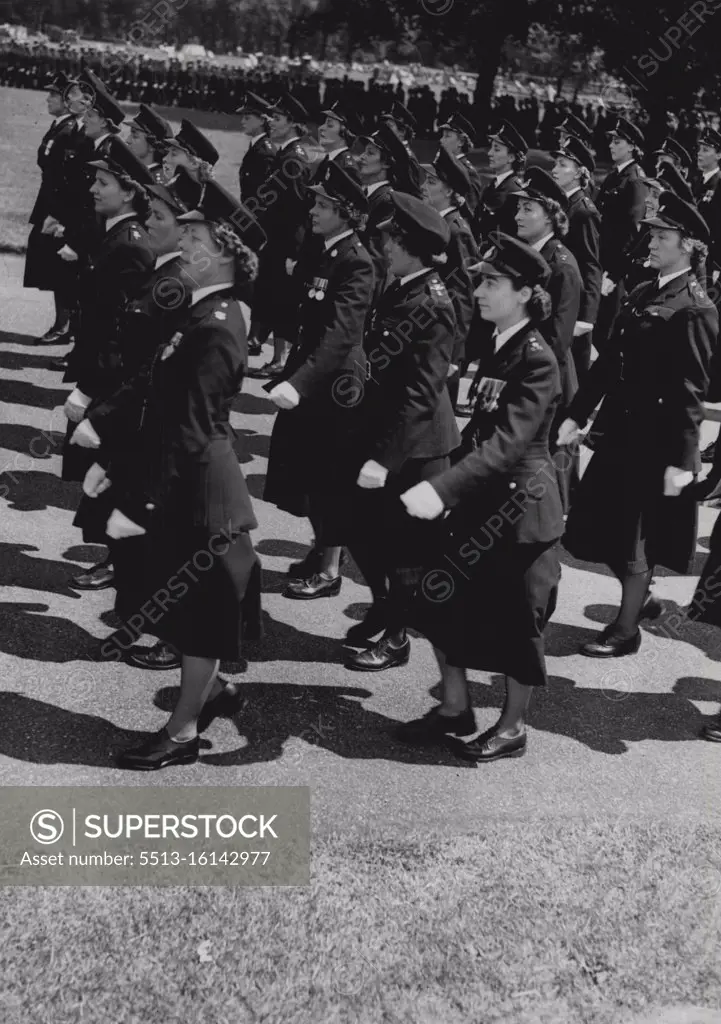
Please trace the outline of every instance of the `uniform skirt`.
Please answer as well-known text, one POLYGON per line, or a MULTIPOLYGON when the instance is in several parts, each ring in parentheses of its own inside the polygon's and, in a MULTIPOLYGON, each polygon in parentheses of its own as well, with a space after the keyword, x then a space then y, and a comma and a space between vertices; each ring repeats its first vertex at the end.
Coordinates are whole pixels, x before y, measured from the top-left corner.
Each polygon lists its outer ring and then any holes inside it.
POLYGON ((507 674, 525 685, 539 686, 547 684, 543 632, 555 610, 561 571, 558 553, 558 542, 513 544, 509 542, 494 544, 485 552, 472 544, 473 530, 453 525, 449 516, 450 526, 443 547, 428 565, 416 594, 412 624, 442 651, 450 665, 507 674))
POLYGON ((77 285, 77 262, 66 262, 57 255, 65 240, 41 233, 41 225, 34 225, 28 239, 23 282, 24 287, 48 291, 71 292, 77 285))
POLYGON ((663 496, 664 465, 655 456, 655 438, 636 435, 631 427, 625 436, 607 436, 598 441, 596 449, 574 495, 563 540, 564 547, 577 559, 605 564, 618 573, 640 574, 655 565, 662 565, 678 573, 688 573, 693 560, 696 540, 697 506, 690 493, 672 497, 663 496))
POLYGON ((168 528, 167 522, 162 532, 110 542, 111 556, 115 565, 116 611, 136 634, 146 632, 174 645, 184 655, 232 661, 242 658, 244 643, 259 639, 261 618, 261 567, 248 532, 212 534, 205 528, 179 526, 168 528))

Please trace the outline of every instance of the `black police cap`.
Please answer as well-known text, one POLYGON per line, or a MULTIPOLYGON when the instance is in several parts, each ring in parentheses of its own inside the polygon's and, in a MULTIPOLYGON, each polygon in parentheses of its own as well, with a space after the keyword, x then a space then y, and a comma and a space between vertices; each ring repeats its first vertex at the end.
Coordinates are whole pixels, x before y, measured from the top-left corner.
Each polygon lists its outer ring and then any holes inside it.
POLYGON ((501 232, 491 232, 489 238, 492 247, 482 254, 481 262, 469 268, 474 275, 479 274, 497 277, 510 277, 522 286, 533 287, 537 285, 545 287, 549 281, 551 272, 549 265, 537 250, 518 239, 501 232))
POLYGON ((569 136, 577 139, 585 144, 589 144, 592 138, 592 131, 585 122, 572 113, 567 113, 562 121, 558 126, 557 131, 565 133, 569 136))
POLYGON ((443 182, 453 191, 464 198, 472 191, 472 185, 470 175, 467 168, 456 157, 452 155, 441 145, 433 165, 433 169, 438 178, 443 182))
POLYGON ((125 175, 137 183, 146 186, 152 184, 154 180, 151 172, 132 152, 126 144, 115 135, 109 141, 106 156, 100 159, 88 162, 88 165, 115 175, 125 175))
POLYGON ((345 203, 364 213, 368 207, 368 200, 360 183, 335 162, 326 157, 319 167, 312 185, 308 186, 308 191, 338 203, 345 203))
POLYGON ((477 141, 476 131, 469 121, 458 112, 454 112, 448 118, 445 123, 439 125, 439 130, 448 129, 457 133, 466 135, 471 145, 475 145, 477 141))
POLYGON ((107 121, 118 129, 126 117, 121 107, 111 95, 105 91, 96 90, 92 99, 92 108, 96 110, 107 121))
POLYGON ((49 92, 64 95, 69 88, 78 84, 77 79, 73 79, 63 72, 48 75, 44 84, 44 89, 49 92))
POLYGON ((187 212, 188 208, 181 200, 176 192, 168 185, 153 183, 146 187, 150 197, 161 201, 167 205, 176 216, 187 212))
POLYGON ((295 98, 289 91, 272 106, 270 113, 282 113, 294 123, 301 124, 306 124, 309 120, 309 113, 300 101, 295 98))
POLYGON ((642 148, 645 143, 645 138, 643 133, 637 126, 627 119, 619 116, 613 128, 605 134, 610 137, 615 135, 625 139, 633 145, 642 148))
POLYGON ((526 172, 521 191, 513 193, 517 197, 530 199, 545 204, 550 200, 554 201, 565 209, 568 205, 568 198, 564 190, 558 185, 550 174, 542 168, 537 166, 531 166, 526 172))
POLYGON ((643 223, 653 227, 664 228, 669 228, 680 231, 686 236, 706 243, 709 238, 709 229, 705 220, 691 203, 685 201, 671 191, 665 191, 660 195, 658 210, 654 217, 644 219, 643 223))
POLYGON ((657 177, 664 188, 674 193, 685 202, 690 203, 694 203, 694 198, 692 190, 688 183, 683 177, 677 168, 672 163, 664 163, 658 173, 657 177))
POLYGON ((176 146, 185 150, 197 158, 205 161, 212 166, 216 164, 219 158, 219 153, 207 137, 189 120, 183 119, 181 123, 181 128, 175 137, 167 140, 168 146, 176 146))
POLYGON ((134 118, 129 119, 129 123, 145 134, 160 141, 171 139, 173 134, 171 124, 155 112, 147 105, 141 102, 138 113, 134 118))
POLYGON ((240 114, 244 113, 249 114, 254 114, 261 117, 265 117, 269 115, 271 108, 271 103, 255 93, 248 91, 245 95, 242 105, 236 109, 236 113, 240 114))
POLYGON ((195 209, 200 201, 203 193, 203 185, 192 176, 185 167, 179 167, 173 179, 167 185, 183 208, 183 212, 195 209))
POLYGON ((211 179, 205 185, 196 206, 191 210, 179 216, 178 220, 183 223, 196 221, 226 226, 239 236, 243 242, 257 253, 268 238, 257 220, 244 204, 215 181, 211 179))
POLYGON ((508 120, 503 120, 495 131, 488 136, 491 141, 496 141, 517 153, 522 154, 526 154, 528 150, 528 144, 520 132, 508 120))
POLYGON ((692 165, 692 161, 690 155, 684 147, 673 138, 667 137, 663 142, 660 149, 656 150, 654 155, 659 156, 664 156, 666 155, 675 157, 685 168, 690 169, 692 165))
POLYGON ((698 145, 704 145, 715 149, 721 153, 721 133, 711 127, 706 127, 701 130, 698 140, 698 145))
POLYGON ((415 133, 418 126, 416 120, 407 108, 396 99, 389 110, 380 115, 380 121, 392 121, 409 131, 415 133))
POLYGON ((581 140, 574 136, 569 134, 560 145, 558 149, 553 152, 551 156, 558 157, 564 157, 572 160, 580 166, 585 166, 592 174, 595 169, 595 159, 590 149, 581 140))
POLYGON ((394 207, 392 217, 377 226, 382 229, 396 228, 402 236, 406 237, 414 250, 432 256, 444 253, 450 238, 450 230, 446 222, 437 211, 413 195, 399 191, 393 191, 390 197, 394 207))

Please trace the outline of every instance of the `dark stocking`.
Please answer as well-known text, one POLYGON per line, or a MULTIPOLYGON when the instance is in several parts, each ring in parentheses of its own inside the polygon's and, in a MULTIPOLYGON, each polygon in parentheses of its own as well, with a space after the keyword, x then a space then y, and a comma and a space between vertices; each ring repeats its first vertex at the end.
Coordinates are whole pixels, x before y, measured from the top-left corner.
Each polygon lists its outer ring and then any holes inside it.
POLYGON ((614 635, 629 637, 635 634, 637 630, 641 611, 645 602, 653 573, 653 567, 643 572, 619 576, 622 587, 622 596, 621 605, 613 629, 614 635))

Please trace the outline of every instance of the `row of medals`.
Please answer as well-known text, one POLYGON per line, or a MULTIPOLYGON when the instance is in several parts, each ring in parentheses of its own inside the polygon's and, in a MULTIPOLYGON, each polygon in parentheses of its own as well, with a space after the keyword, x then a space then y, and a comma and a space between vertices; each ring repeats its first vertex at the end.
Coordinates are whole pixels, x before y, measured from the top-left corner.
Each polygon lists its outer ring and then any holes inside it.
POLYGON ((314 278, 312 286, 308 292, 308 297, 322 302, 326 295, 326 290, 329 284, 329 280, 321 278, 314 278))

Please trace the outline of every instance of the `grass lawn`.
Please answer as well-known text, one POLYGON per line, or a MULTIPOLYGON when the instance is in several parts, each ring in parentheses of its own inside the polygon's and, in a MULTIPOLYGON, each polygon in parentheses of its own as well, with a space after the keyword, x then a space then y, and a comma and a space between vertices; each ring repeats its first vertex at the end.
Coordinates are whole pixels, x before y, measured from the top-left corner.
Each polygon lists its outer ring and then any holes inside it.
POLYGON ((622 1024, 638 1012, 681 1003, 717 1008, 721 999, 719 941, 721 870, 718 835, 703 826, 546 820, 521 824, 480 822, 478 836, 393 840, 334 837, 314 839, 312 887, 305 889, 5 889, 2 893, 2 1018, 5 1024, 170 1024, 221 1024, 306 1022, 369 1024, 622 1024))

